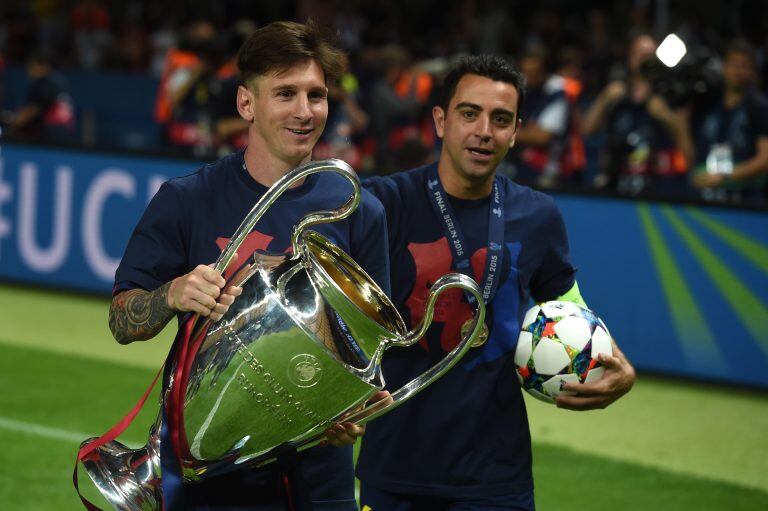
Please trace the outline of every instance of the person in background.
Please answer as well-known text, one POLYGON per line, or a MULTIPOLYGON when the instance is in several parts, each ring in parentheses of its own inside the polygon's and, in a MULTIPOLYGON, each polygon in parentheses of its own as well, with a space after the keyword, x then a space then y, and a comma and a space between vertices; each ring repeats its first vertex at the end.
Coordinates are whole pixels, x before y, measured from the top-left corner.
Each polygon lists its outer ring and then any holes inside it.
POLYGON ((722 70, 722 88, 715 96, 713 101, 699 112, 694 113, 692 125, 695 131, 696 155, 695 173, 691 181, 705 200, 726 201, 758 205, 766 204, 765 188, 768 174, 768 102, 755 85, 756 67, 756 55, 751 45, 744 40, 736 40, 729 45, 725 52, 722 70))
POLYGON ((255 23, 247 19, 241 19, 234 24, 231 31, 224 38, 228 43, 230 50, 226 52, 231 54, 217 72, 215 78, 210 84, 210 110, 212 118, 213 140, 213 146, 218 156, 223 156, 233 151, 245 150, 248 143, 248 124, 240 115, 232 99, 236 96, 240 81, 236 66, 237 51, 253 32, 258 28, 255 23))
POLYGON ((575 120, 578 97, 582 86, 577 80, 549 72, 547 53, 542 47, 529 52, 521 59, 520 68, 526 79, 526 104, 520 115, 523 122, 516 137, 516 142, 519 146, 515 165, 516 169, 515 180, 520 184, 550 187, 567 180, 572 182, 585 166, 583 145, 575 120))
POLYGON ((384 174, 397 170, 396 164, 399 156, 399 152, 409 141, 431 147, 434 143, 433 130, 427 118, 429 101, 433 87, 432 76, 414 65, 411 55, 404 47, 397 45, 389 45, 379 49, 376 53, 376 59, 379 66, 379 75, 370 89, 366 109, 370 116, 370 130, 375 142, 375 169, 377 173, 384 174))
POLYGON ((26 140, 38 142, 69 142, 74 135, 75 121, 75 115, 73 102, 68 92, 64 78, 54 71, 52 64, 46 56, 39 54, 34 54, 27 60, 26 71, 29 82, 25 101, 16 111, 3 113, 3 122, 11 136, 26 140))
POLYGON ((72 8, 69 16, 77 60, 80 66, 85 69, 97 69, 104 64, 104 58, 108 49, 114 38, 111 31, 112 25, 108 10, 101 0, 80 0, 72 8))
POLYGON ((216 60, 216 32, 212 24, 204 20, 199 20, 191 23, 184 29, 183 36, 178 46, 167 51, 154 107, 154 120, 163 126, 166 141, 176 147, 193 147, 197 144, 209 148, 211 144, 211 124, 207 108, 201 110, 198 105, 206 105, 208 101, 207 93, 207 77, 215 72, 216 60), (206 80, 200 80, 204 76, 206 80))
POLYGON ((613 80, 600 93, 585 114, 582 133, 587 137, 602 129, 606 135, 606 142, 601 155, 601 173, 597 176, 594 185, 599 188, 618 189, 621 193, 635 194, 646 191, 668 194, 684 194, 687 187, 687 168, 693 160, 693 144, 686 117, 679 111, 674 111, 663 97, 654 92, 652 81, 646 72, 655 57, 656 41, 648 34, 641 34, 631 40, 627 56, 627 76, 625 80, 613 80))
POLYGON ((359 137, 365 132, 370 120, 368 115, 358 102, 359 88, 359 83, 356 77, 349 68, 349 61, 348 57, 345 61, 345 71, 339 79, 329 85, 329 116, 328 127, 316 147, 315 157, 319 159, 330 158, 338 158, 344 160, 358 172, 362 171, 363 163, 363 155, 359 145, 359 137))

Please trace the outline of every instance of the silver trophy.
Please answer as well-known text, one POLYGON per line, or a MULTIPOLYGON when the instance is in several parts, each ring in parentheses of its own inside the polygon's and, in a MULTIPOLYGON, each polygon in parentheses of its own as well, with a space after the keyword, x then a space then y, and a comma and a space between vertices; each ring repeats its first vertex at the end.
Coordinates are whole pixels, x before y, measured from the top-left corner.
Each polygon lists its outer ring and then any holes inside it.
MULTIPOLYGON (((476 282, 462 274, 448 274, 437 280, 428 295, 423 322, 409 332, 401 316, 381 289, 349 256, 323 236, 307 228, 349 217, 360 201, 360 186, 356 173, 342 160, 325 160, 301 165, 280 179, 251 210, 217 261, 216 268, 223 272, 239 246, 265 212, 287 188, 311 174, 324 171, 338 172, 352 183, 355 192, 340 209, 309 214, 297 223, 292 234, 293 254, 282 256, 253 255, 250 265, 243 266, 233 280, 243 286, 243 292, 218 323, 198 320, 194 326, 199 341, 190 345, 192 357, 187 371, 171 366, 171 374, 178 375, 162 393, 165 400, 174 391, 183 398, 181 430, 184 446, 180 458, 184 480, 189 483, 231 471, 270 463, 286 447, 302 450, 317 444, 330 424, 342 421, 363 424, 400 405, 444 374, 466 353, 481 330, 486 311, 476 282), (471 327, 459 344, 441 361, 387 397, 372 403, 368 400, 385 385, 380 360, 390 346, 411 346, 423 336, 432 320, 437 295, 449 288, 460 288, 475 295, 479 304, 471 327)), ((114 440, 99 447, 82 460, 85 469, 106 500, 118 511, 161 510, 159 418, 150 430, 148 445, 135 451, 114 440)))

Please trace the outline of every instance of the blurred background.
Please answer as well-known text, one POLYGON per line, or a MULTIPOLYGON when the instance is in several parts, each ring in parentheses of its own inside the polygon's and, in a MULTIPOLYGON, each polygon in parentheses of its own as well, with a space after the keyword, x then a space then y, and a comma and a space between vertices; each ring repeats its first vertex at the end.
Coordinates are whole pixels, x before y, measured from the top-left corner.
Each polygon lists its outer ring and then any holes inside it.
POLYGON ((436 141, 430 113, 441 76, 451 62, 464 53, 496 53, 510 57, 528 76, 529 100, 522 113, 524 127, 503 171, 525 183, 541 187, 608 191, 631 195, 649 195, 765 206, 765 168, 725 186, 695 176, 703 170, 726 172, 729 163, 737 164, 755 155, 755 142, 765 128, 763 119, 768 21, 765 2, 634 0, 581 3, 550 0, 536 3, 477 0, 450 1, 420 0, 403 4, 392 0, 352 1, 218 2, 207 1, 6 0, 0 8, 0 54, 2 119, 7 139, 94 149, 138 151, 209 159, 244 145, 243 129, 231 99, 238 83, 233 59, 239 46, 255 28, 278 19, 313 19, 335 30, 349 55, 348 73, 331 86, 332 116, 316 157, 341 156, 363 174, 382 174, 409 168, 435 158, 436 141), (702 129, 721 101, 734 88, 747 97, 745 143, 723 148, 723 140, 702 129), (674 61, 678 47, 668 40, 657 52, 666 65, 654 53, 671 33, 686 46, 682 60, 674 61))
MULTIPOLYGON (((0 389, 0 509, 78 509, 69 478, 78 441, 106 430, 135 403, 161 364, 174 332, 142 346, 118 347, 107 329, 108 302, 115 270, 133 227, 160 184, 245 145, 244 127, 235 110, 236 50, 253 29, 276 20, 314 20, 335 30, 349 57, 347 73, 330 87, 330 118, 314 158, 338 157, 348 161, 363 177, 396 172, 435 160, 440 148, 430 116, 441 78, 452 62, 467 53, 495 53, 509 57, 527 76, 528 92, 517 142, 499 171, 515 180, 553 195, 565 218, 582 293, 641 373, 634 391, 601 413, 575 414, 529 402, 539 510, 562 510, 566 503, 589 501, 591 509, 768 509, 768 295, 768 3, 757 1, 622 0, 610 2, 452 0, 286 1, 4 0, 0 8, 0 389)), ((152 403, 127 436, 130 444, 142 445, 157 408, 152 403)))

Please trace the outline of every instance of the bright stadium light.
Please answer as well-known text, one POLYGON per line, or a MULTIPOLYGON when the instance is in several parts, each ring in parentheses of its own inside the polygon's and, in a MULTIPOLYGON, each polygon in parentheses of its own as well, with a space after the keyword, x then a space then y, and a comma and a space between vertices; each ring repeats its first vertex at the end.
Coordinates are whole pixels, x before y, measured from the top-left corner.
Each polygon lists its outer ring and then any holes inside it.
POLYGON ((687 50, 684 43, 676 34, 672 33, 667 36, 658 47, 656 51, 656 55, 661 62, 670 68, 676 66, 685 55, 687 50))

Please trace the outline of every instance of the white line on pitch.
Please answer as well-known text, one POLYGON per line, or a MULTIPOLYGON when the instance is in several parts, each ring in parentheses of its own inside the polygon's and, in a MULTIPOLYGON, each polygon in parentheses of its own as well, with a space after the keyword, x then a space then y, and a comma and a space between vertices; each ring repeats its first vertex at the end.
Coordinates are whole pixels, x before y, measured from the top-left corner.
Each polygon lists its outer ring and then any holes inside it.
POLYGON ((0 417, 0 428, 25 434, 33 436, 55 439, 79 444, 87 438, 94 436, 89 434, 50 427, 32 423, 14 420, 0 417))

